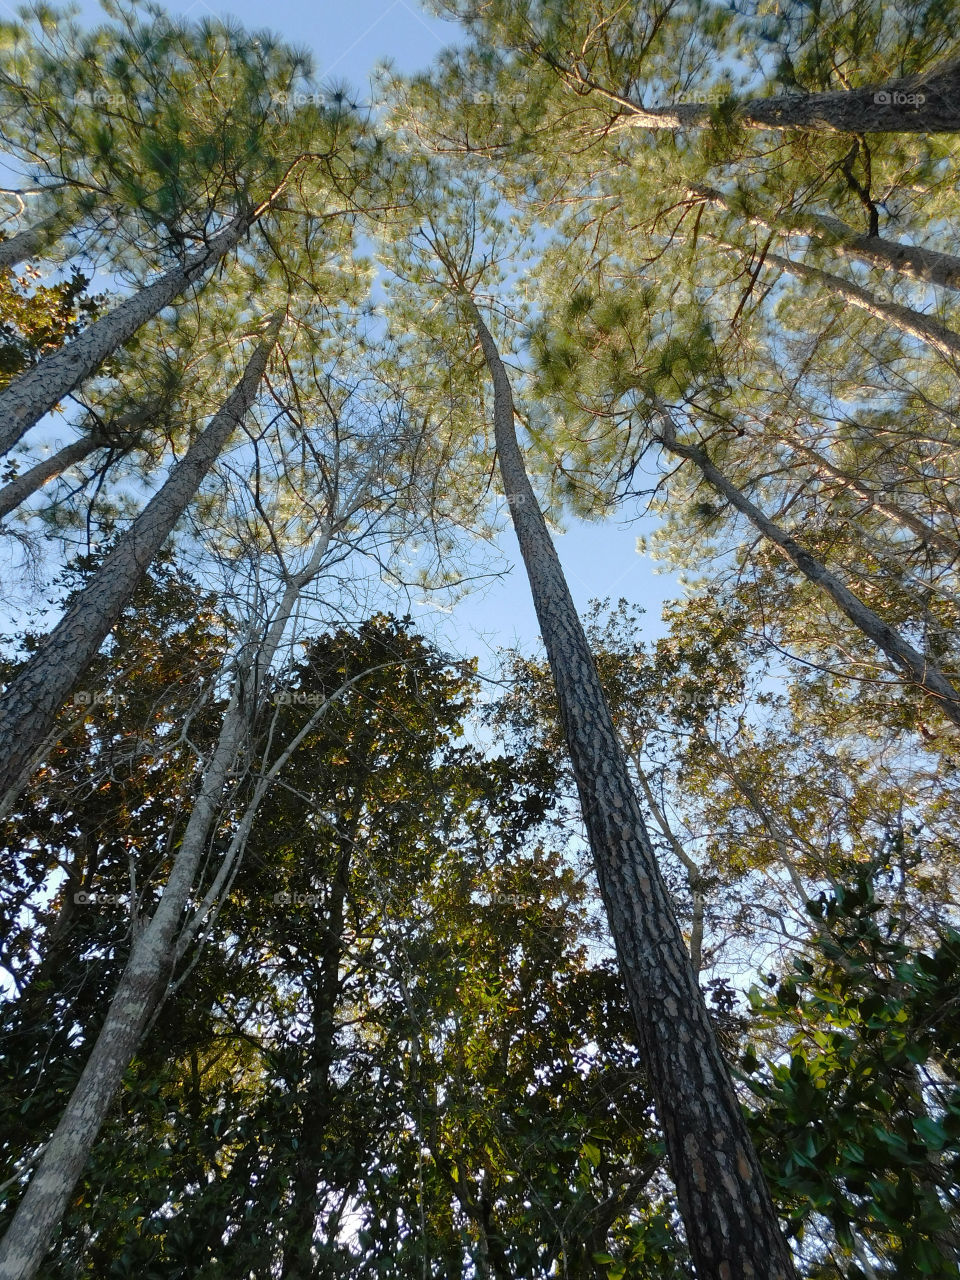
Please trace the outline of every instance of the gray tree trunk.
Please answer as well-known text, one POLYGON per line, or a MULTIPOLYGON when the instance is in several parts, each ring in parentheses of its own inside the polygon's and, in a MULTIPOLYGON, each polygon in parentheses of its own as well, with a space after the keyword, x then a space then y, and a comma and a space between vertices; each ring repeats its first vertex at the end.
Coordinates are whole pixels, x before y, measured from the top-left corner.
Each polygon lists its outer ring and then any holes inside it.
MULTIPOLYGON (((182 840, 154 916, 135 931, 132 951, 86 1065, 0 1245, 0 1280, 33 1280, 42 1264, 79 1177, 174 964, 177 937, 200 863, 213 832, 230 776, 246 739, 250 716, 257 701, 260 679, 269 669, 304 583, 316 573, 322 551, 289 584, 261 645, 248 645, 214 751, 206 768, 182 840)), ((256 353, 265 365, 273 339, 256 353)))
POLYGON ((689 957, 630 780, 629 771, 592 656, 551 539, 528 478, 514 428, 515 411, 509 379, 494 342, 470 296, 464 294, 494 385, 494 426, 500 470, 554 678, 560 712, 600 886, 665 1140, 691 1251, 699 1275, 709 1280, 787 1280, 796 1274, 786 1245, 689 957))
MULTIPOLYGON (((884 301, 868 290, 816 267, 767 251, 762 262, 779 268, 799 278, 811 281, 837 296, 902 332, 918 339, 952 362, 960 356, 960 335, 931 317, 900 304, 884 301)), ((735 250, 743 256, 746 250, 729 242, 717 240, 724 246, 735 250)))
MULTIPOLYGON (((800 235, 808 237, 812 247, 831 250, 839 256, 865 262, 875 267, 893 270, 913 280, 960 291, 960 256, 889 240, 878 235, 860 234, 841 220, 831 215, 802 210, 781 221, 760 214, 746 213, 747 223, 782 233, 786 237, 800 235), (823 232, 827 238, 816 238, 815 231, 823 232)), ((695 186, 687 189, 688 196, 731 212, 730 201, 721 191, 705 186, 695 186)))
POLYGON ((184 265, 172 268, 152 284, 143 288, 86 329, 76 338, 44 358, 9 384, 0 394, 0 454, 8 452, 32 426, 97 369, 105 358, 124 343, 144 324, 199 278, 237 244, 251 224, 251 215, 236 219, 211 239, 205 250, 192 256, 184 265))
POLYGON ((815 450, 790 434, 784 437, 786 443, 803 457, 811 468, 823 478, 832 480, 864 500, 868 506, 877 510, 894 522, 911 531, 925 544, 942 552, 953 562, 960 559, 960 542, 939 530, 921 518, 885 498, 865 484, 832 464, 815 450))
POLYGON ((908 278, 954 290, 960 290, 960 256, 889 240, 877 235, 859 234, 845 223, 831 215, 817 214, 812 220, 832 238, 825 241, 813 241, 814 245, 831 249, 841 256, 857 259, 881 268, 894 270, 908 278))
POLYGON ((846 587, 825 567, 753 504, 711 461, 702 449, 677 441, 674 421, 665 406, 657 405, 664 425, 661 443, 672 453, 693 462, 713 487, 750 520, 761 533, 782 550, 788 560, 806 577, 826 592, 850 621, 882 651, 894 666, 931 695, 939 709, 956 725, 960 727, 960 693, 932 661, 912 647, 895 628, 886 623, 846 587))
POLYGON ((22 474, 16 477, 0 489, 0 520, 5 517, 50 480, 60 475, 70 466, 82 460, 105 444, 103 440, 91 434, 79 438, 39 462, 22 474))
POLYGON ((277 338, 281 317, 274 317, 267 334, 251 358, 236 388, 181 460, 172 469, 163 485, 124 534, 42 646, 11 682, 0 699, 0 795, 4 795, 30 765, 32 754, 49 732, 56 715, 133 594, 143 574, 196 493, 204 477, 251 406, 277 338))
POLYGON ((55 212, 33 225, 0 242, 0 268, 12 268, 29 259, 33 259, 59 237, 65 229, 62 214, 55 212))
POLYGON ((134 431, 148 424, 158 411, 156 404, 126 412, 109 421, 103 429, 98 425, 87 431, 84 435, 38 463, 0 489, 0 520, 6 516, 51 479, 61 474, 69 467, 99 449, 113 445, 120 449, 133 442, 134 436, 121 437, 116 433, 134 431))
MULTIPOLYGON (((733 120, 744 128, 765 130, 794 129, 819 132, 865 133, 880 132, 933 134, 960 132, 960 62, 932 74, 893 81, 883 85, 847 91, 785 94, 733 103, 733 120)), ((624 108, 616 127, 678 130, 713 126, 716 120, 716 107, 708 103, 677 104, 657 109, 646 109, 613 95, 608 95, 624 108)))
POLYGON ((228 709, 213 761, 207 770, 171 873, 154 916, 138 935, 90 1057, 0 1245, 0 1280, 31 1280, 37 1274, 119 1086, 135 1052, 155 1000, 196 869, 220 805, 226 781, 242 741, 243 720, 238 711, 239 698, 236 692, 228 709))

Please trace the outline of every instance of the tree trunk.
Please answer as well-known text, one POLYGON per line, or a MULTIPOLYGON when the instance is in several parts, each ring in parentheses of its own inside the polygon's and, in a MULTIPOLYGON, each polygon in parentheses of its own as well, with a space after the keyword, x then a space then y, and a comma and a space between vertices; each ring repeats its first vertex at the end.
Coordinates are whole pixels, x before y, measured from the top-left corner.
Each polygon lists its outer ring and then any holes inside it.
POLYGON ((236 245, 252 223, 252 214, 237 218, 211 239, 206 248, 189 259, 185 265, 172 268, 152 284, 143 288, 86 329, 76 338, 45 357, 9 384, 0 394, 0 454, 8 452, 32 426, 97 369, 104 359, 127 341, 143 325, 198 279, 236 245))
POLYGON ((887 500, 859 480, 836 467, 815 450, 792 435, 784 437, 787 444, 804 458, 813 470, 823 478, 830 479, 864 500, 868 506, 877 510, 894 522, 914 533, 923 543, 944 553, 952 563, 960 558, 960 543, 938 530, 923 519, 887 500))
MULTIPOLYGON (((913 280, 960 291, 960 256, 889 240, 878 235, 860 234, 841 220, 831 215, 800 210, 792 213, 787 223, 760 214, 750 213, 745 214, 747 222, 781 234, 786 237, 802 235, 808 238, 812 247, 831 250, 839 256, 865 262, 872 266, 892 270, 913 280), (815 238, 816 230, 826 234, 827 239, 815 238)), ((729 199, 721 191, 705 186, 688 187, 686 193, 690 198, 711 203, 729 213, 731 209, 729 199)))
POLYGON ((159 990, 176 931, 201 856, 221 802, 224 786, 243 738, 244 721, 237 692, 227 711, 219 743, 196 800, 179 852, 155 915, 134 942, 131 954, 90 1057, 0 1246, 0 1280, 32 1280, 41 1266, 70 1197, 138 1045, 159 990))
POLYGON ((627 765, 595 665, 551 539, 528 478, 515 433, 512 389, 498 350, 470 295, 461 292, 477 332, 494 385, 494 426, 500 470, 556 686, 560 712, 600 886, 666 1144, 691 1251, 699 1276, 732 1280, 786 1280, 796 1275, 726 1065, 723 1059, 630 780, 627 765))
POLYGON ((878 235, 860 234, 833 215, 813 214, 813 222, 832 238, 825 241, 811 241, 814 245, 831 249, 841 256, 857 259, 876 267, 895 270, 900 274, 917 281, 960 291, 960 256, 889 240, 878 235))
POLYGON ((251 358, 236 388, 120 540, 42 646, 9 684, 0 701, 0 796, 18 780, 35 750, 52 727, 55 716, 131 598, 143 574, 196 493, 204 477, 251 406, 277 338, 282 317, 274 317, 267 334, 251 358))
POLYGON ((60 475, 70 466, 82 460, 104 445, 104 440, 89 433, 72 442, 38 463, 0 488, 0 520, 5 517, 50 480, 60 475))
POLYGON ((788 560, 809 580, 824 590, 859 631, 875 643, 896 668, 907 673, 911 680, 932 695, 941 711, 960 728, 960 692, 929 659, 912 647, 893 627, 886 623, 836 578, 833 574, 757 508, 710 460, 703 450, 677 441, 675 427, 666 406, 657 405, 665 427, 660 441, 671 453, 694 462, 709 483, 752 522, 760 532, 782 550, 788 560))
MULTIPOLYGON (((960 61, 933 74, 915 76, 874 87, 816 93, 791 93, 733 103, 733 121, 743 127, 756 130, 794 129, 815 132, 932 134, 960 132, 960 61)), ((623 108, 615 127, 678 130, 713 126, 717 117, 717 108, 709 103, 678 104, 659 109, 645 109, 614 94, 608 95, 623 108)))
POLYGON ((14 268, 24 261, 35 258, 38 253, 46 248, 56 239, 63 229, 60 225, 63 221, 63 214, 55 212, 37 223, 0 242, 0 268, 14 268))
MULTIPOLYGON (((261 678, 270 667, 304 583, 317 571, 313 561, 304 572, 291 580, 261 646, 250 646, 241 661, 236 684, 223 721, 216 748, 205 771, 180 846, 154 916, 145 926, 135 930, 131 953, 90 1056, 53 1135, 0 1245, 0 1280, 33 1280, 50 1246, 65 1209, 159 997, 174 962, 176 938, 200 862, 208 847, 231 773, 247 738, 250 717, 256 706, 261 678)), ((275 340, 271 337, 264 361, 275 340)))
POLYGON ((160 410, 156 403, 118 415, 102 427, 98 424, 90 429, 81 437, 12 480, 0 490, 0 519, 6 516, 51 479, 59 475, 74 463, 82 460, 96 450, 113 446, 119 452, 130 446, 136 438, 135 434, 120 435, 121 432, 135 432, 149 423, 160 410))
MULTIPOLYGON (((767 251, 763 257, 763 264, 777 267, 799 278, 814 282, 833 294, 902 332, 916 338, 930 346, 952 363, 960 356, 960 335, 928 316, 903 305, 884 301, 868 290, 816 267, 767 251)), ((746 249, 715 238, 715 242, 746 256, 746 249)))

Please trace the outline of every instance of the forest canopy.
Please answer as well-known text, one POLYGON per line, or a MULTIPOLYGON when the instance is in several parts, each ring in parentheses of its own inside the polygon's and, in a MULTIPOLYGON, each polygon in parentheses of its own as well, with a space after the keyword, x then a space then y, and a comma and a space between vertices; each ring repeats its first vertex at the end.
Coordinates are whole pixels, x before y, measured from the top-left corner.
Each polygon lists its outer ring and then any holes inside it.
POLYGON ((606 0, 433 0, 457 38, 415 75, 382 64, 369 97, 323 78, 310 51, 237 22, 106 0, 98 23, 40 3, 0 23, 0 573, 0 1280, 304 1280, 337 1276, 407 1280, 908 1280, 960 1273, 960 384, 960 63, 955 6, 936 0, 659 0, 642 8, 606 0), (636 550, 673 584, 658 619, 643 599, 603 599, 578 612, 555 541, 588 528, 641 530, 636 550), (540 640, 511 646, 505 618, 493 660, 456 629, 456 604, 508 570, 531 597, 540 640), (431 629, 418 605, 454 620, 431 629))

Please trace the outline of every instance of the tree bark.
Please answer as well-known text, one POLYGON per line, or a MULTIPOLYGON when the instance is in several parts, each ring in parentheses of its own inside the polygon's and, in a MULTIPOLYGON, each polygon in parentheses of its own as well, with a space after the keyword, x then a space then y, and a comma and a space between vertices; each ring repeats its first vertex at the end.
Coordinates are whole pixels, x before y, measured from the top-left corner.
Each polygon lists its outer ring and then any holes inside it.
MULTIPOLYGON (((913 76, 882 85, 846 91, 786 94, 731 103, 733 122, 745 128, 755 130, 792 129, 817 132, 934 134, 960 132, 960 61, 933 74, 913 76)), ((660 109, 646 109, 614 94, 608 94, 623 110, 614 127, 677 130, 710 127, 716 122, 716 107, 708 103, 676 104, 660 109)), ((583 83, 578 76, 568 74, 567 78, 583 83)))
POLYGON ((838 606, 855 627, 878 647, 898 670, 906 672, 910 679, 934 698, 939 709, 960 728, 960 692, 929 659, 912 647, 895 628, 885 622, 856 596, 833 574, 753 504, 711 461, 702 449, 676 440, 676 428, 666 406, 657 405, 665 429, 660 439, 665 448, 676 455, 694 462, 708 482, 738 510, 744 514, 764 536, 779 547, 789 561, 809 580, 821 588, 838 606))
POLYGON ((0 1280, 33 1280, 43 1262, 73 1190, 101 1128, 174 963, 176 938, 197 872, 221 808, 224 791, 244 743, 263 675, 270 667, 300 592, 317 567, 313 559, 305 571, 291 580, 261 645, 248 647, 223 721, 217 745, 206 769, 166 885, 152 919, 135 931, 131 953, 86 1066, 0 1245, 0 1280))
POLYGON ((194 805, 180 850, 156 912, 146 929, 135 940, 131 954, 88 1062, 0 1246, 0 1280, 32 1280, 39 1269, 124 1074, 134 1054, 157 994, 179 920, 221 799, 226 780, 242 740, 243 721, 236 693, 226 715, 218 746, 194 805))
POLYGON ((0 242, 0 268, 12 268, 29 259, 35 258, 38 253, 48 247, 63 231, 63 214, 55 212, 34 225, 23 229, 14 235, 0 242))
POLYGON ((500 470, 554 678, 563 725, 600 886, 661 1123, 691 1251, 699 1276, 729 1280, 786 1280, 796 1275, 726 1065, 723 1059, 630 781, 628 768, 592 656, 543 517, 530 484, 515 433, 512 389, 498 350, 470 294, 460 292, 473 320, 494 386, 494 427, 500 470))
POLYGON ((77 439, 41 461, 0 488, 0 520, 8 515, 50 480, 60 475, 70 466, 82 460, 103 446, 105 442, 91 433, 77 439))
MULTIPOLYGON (((831 215, 800 210, 793 213, 787 223, 760 214, 746 213, 746 222, 782 234, 786 237, 801 235, 808 238, 812 248, 828 249, 840 256, 864 262, 874 267, 893 270, 909 279, 960 291, 960 256, 886 239, 878 235, 860 234, 841 220, 831 215), (816 237, 816 230, 826 234, 826 239, 816 237)), ((705 186, 687 188, 688 197, 701 201, 706 201, 731 213, 730 201, 721 191, 705 186)))
MULTIPOLYGON (((899 330, 927 344, 952 363, 960 356, 960 335, 929 316, 902 305, 884 301, 868 290, 816 267, 767 251, 763 257, 763 264, 777 267, 799 278, 811 281, 844 300, 899 330)), ((744 256, 747 251, 731 242, 715 239, 715 242, 744 256)))
POLYGON ((120 540, 42 646, 11 682, 0 699, 0 796, 17 781, 53 724, 55 716, 131 598, 143 574, 196 493, 208 471, 251 406, 276 341, 282 317, 275 317, 233 392, 120 540))
POLYGON ((20 476, 16 477, 0 490, 0 520, 6 516, 51 479, 61 474, 69 467, 99 449, 115 446, 119 451, 133 442, 134 436, 121 437, 116 433, 139 429, 146 425, 159 412, 156 404, 121 414, 103 426, 98 425, 88 430, 84 435, 38 463, 20 476))
POLYGON ((960 559, 960 542, 944 534, 926 521, 882 497, 862 482, 832 464, 815 450, 790 434, 784 437, 786 443, 804 458, 812 469, 823 478, 830 479, 864 500, 868 506, 877 510, 894 522, 914 533, 923 543, 944 553, 953 562, 960 559))
POLYGON ((903 305, 884 301, 866 289, 820 269, 768 252, 763 261, 780 268, 799 278, 811 280, 850 303, 903 332, 920 340, 951 361, 960 357, 960 335, 930 317, 903 305))
POLYGON ((100 366, 103 360, 124 343, 143 325, 198 279, 236 245, 252 223, 254 215, 248 214, 235 219, 212 239, 203 251, 192 256, 184 265, 172 268, 152 284, 143 288, 86 329, 75 339, 45 357, 10 383, 0 394, 0 454, 8 452, 31 427, 100 366))
POLYGON ((812 217, 814 223, 832 238, 825 240, 811 240, 813 246, 831 249, 841 256, 857 259, 879 268, 895 270, 900 274, 919 282, 936 285, 960 292, 960 256, 890 240, 878 235, 860 234, 833 215, 817 214, 812 217))

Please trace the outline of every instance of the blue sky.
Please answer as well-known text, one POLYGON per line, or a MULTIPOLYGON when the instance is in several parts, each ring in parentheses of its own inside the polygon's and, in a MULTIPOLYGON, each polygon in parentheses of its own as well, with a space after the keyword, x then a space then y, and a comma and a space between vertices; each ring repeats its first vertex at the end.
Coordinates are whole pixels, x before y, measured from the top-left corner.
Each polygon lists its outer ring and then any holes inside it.
MULTIPOLYGON (((434 18, 408 0, 327 0, 315 4, 307 0, 274 0, 269 5, 253 0, 236 0, 224 5, 214 0, 170 0, 162 5, 168 13, 199 20, 204 16, 237 18, 248 30, 268 28, 291 43, 312 49, 316 62, 317 79, 339 78, 366 92, 370 73, 379 61, 388 56, 403 73, 424 68, 445 45, 457 39, 457 24, 434 18)), ((80 19, 91 26, 106 20, 96 0, 81 0, 77 7, 80 19)), ((3 2, 0 7, 12 16, 15 7, 3 2)))

